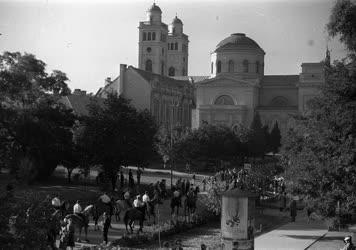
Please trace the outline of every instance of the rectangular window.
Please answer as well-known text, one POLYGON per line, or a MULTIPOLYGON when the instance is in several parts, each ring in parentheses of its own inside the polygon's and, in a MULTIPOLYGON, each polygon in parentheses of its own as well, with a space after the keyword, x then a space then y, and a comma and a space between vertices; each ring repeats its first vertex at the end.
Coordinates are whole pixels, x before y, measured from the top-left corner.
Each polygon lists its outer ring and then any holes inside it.
POLYGON ((148 32, 148 35, 147 40, 149 40, 150 42, 151 38, 151 32, 148 32))

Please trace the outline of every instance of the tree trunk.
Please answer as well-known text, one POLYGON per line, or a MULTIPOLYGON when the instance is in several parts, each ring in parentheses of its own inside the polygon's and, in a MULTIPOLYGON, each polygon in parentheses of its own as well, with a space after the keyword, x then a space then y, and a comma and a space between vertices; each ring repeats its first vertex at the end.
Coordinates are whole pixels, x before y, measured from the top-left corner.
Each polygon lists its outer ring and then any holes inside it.
POLYGON ((117 178, 117 173, 112 173, 111 177, 112 191, 115 191, 117 178))
POLYGON ((71 183, 71 175, 73 171, 73 169, 67 168, 67 173, 68 183, 71 183))

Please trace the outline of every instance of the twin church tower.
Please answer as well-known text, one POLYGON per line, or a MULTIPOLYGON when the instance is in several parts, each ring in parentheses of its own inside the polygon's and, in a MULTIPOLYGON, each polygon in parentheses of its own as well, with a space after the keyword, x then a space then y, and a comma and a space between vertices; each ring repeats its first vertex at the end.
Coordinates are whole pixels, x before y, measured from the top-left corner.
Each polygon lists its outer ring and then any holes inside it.
POLYGON ((188 45, 189 41, 187 35, 183 33, 183 22, 176 16, 169 26, 162 22, 162 10, 154 3, 147 12, 147 20, 139 23, 139 57, 138 68, 161 75, 168 76, 187 76, 188 72, 188 45))

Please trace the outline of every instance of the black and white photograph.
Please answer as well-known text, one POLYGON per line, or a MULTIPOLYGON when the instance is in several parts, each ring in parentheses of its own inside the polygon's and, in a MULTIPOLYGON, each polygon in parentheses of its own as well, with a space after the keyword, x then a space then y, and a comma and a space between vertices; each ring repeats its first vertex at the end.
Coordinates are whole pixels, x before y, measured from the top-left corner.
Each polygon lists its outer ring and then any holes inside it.
POLYGON ((0 0, 0 250, 137 250, 141 249, 174 250, 356 250, 356 0, 0 0))

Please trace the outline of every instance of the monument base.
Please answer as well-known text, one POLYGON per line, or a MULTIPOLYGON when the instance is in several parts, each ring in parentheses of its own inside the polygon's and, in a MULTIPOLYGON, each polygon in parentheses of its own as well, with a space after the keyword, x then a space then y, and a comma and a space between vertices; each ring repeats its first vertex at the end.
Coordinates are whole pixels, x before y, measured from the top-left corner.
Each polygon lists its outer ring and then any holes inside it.
POLYGON ((223 239, 223 249, 226 250, 254 250, 254 241, 252 238, 252 240, 234 239, 223 239))

